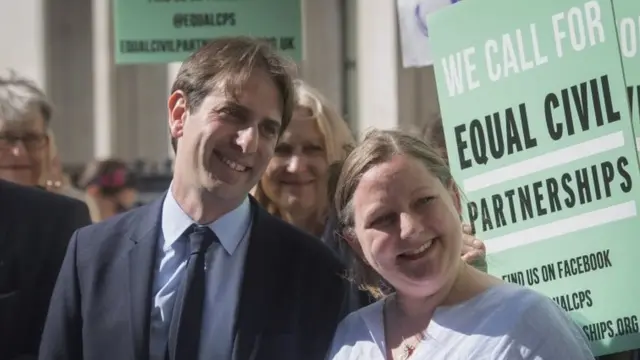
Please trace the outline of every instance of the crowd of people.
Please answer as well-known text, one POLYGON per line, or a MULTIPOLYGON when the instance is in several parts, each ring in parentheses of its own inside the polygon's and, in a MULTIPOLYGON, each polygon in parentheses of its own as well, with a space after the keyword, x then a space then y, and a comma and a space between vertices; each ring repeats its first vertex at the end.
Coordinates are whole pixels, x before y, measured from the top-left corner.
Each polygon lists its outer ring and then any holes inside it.
MULTIPOLYGON (((125 163, 111 158, 89 163, 75 188, 64 174, 49 124, 53 112, 43 92, 28 81, 14 77, 0 82, 0 359, 80 360, 123 359, 343 360, 428 359, 562 360, 594 358, 583 332, 554 301, 532 290, 504 282, 488 274, 484 245, 461 220, 461 198, 448 167, 441 120, 431 123, 421 134, 373 128, 359 143, 336 109, 317 91, 295 76, 293 65, 264 43, 246 37, 228 37, 209 42, 183 62, 167 101, 169 127, 176 156, 172 181, 165 194, 147 205, 136 207, 136 182, 125 163)), ((613 356, 628 360, 637 355, 627 353, 613 356)))

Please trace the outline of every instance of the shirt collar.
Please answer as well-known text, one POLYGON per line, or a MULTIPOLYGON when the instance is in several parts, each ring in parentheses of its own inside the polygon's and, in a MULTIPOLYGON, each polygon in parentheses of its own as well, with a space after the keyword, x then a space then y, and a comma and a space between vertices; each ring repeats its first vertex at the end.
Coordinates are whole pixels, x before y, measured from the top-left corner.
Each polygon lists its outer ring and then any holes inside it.
MULTIPOLYGON (((238 207, 224 215, 217 220, 206 225, 216 234, 227 253, 232 254, 238 246, 245 236, 251 223, 251 206, 248 195, 238 207)), ((162 230, 164 238, 164 248, 165 250, 172 246, 195 221, 180 207, 173 195, 170 187, 164 200, 162 211, 162 230)))

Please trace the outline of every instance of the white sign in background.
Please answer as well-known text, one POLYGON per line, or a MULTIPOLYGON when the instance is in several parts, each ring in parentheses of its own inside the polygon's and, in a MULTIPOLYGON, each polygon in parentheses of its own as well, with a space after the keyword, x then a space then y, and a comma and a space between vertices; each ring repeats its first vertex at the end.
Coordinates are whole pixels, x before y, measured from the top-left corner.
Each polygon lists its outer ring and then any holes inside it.
POLYGON ((429 29, 426 22, 427 15, 444 7, 460 1, 461 0, 397 0, 398 10, 398 20, 399 24, 403 67, 420 67, 431 66, 433 62, 429 40, 429 29))

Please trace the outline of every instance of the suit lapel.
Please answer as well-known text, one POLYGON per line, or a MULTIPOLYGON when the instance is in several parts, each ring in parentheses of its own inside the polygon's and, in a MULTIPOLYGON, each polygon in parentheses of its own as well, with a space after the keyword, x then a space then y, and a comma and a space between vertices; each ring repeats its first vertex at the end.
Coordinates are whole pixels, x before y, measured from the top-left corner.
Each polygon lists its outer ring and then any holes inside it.
POLYGON ((0 220, 0 254, 7 254, 6 247, 10 246, 8 240, 11 235, 9 231, 11 227, 8 225, 16 223, 13 218, 16 212, 12 208, 14 205, 10 202, 12 202, 13 198, 6 187, 5 188, 6 183, 4 181, 0 181, 0 214, 2 214, 2 218, 0 220))
POLYGON ((151 291, 155 268, 157 244, 160 235, 161 213, 164 196, 149 205, 147 210, 142 215, 139 223, 130 239, 134 244, 129 253, 129 264, 127 277, 129 281, 130 307, 131 312, 130 317, 132 322, 134 351, 134 359, 149 359, 149 326, 151 307, 151 291))
POLYGON ((269 289, 273 288, 272 284, 276 276, 277 269, 273 265, 278 253, 273 249, 278 249, 278 239, 273 235, 273 230, 270 225, 272 217, 251 197, 253 220, 249 246, 245 262, 238 314, 235 329, 235 336, 232 360, 253 360, 259 347, 259 343, 262 332, 266 324, 267 316, 271 307, 272 299, 268 294, 269 289))

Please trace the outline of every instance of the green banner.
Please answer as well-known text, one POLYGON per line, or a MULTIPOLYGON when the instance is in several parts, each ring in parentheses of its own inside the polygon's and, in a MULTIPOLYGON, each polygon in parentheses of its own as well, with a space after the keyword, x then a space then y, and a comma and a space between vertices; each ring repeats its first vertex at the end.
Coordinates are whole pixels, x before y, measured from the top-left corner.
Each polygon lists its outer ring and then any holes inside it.
POLYGON ((572 315, 590 341, 594 352, 599 355, 637 348, 639 343, 640 282, 636 281, 640 243, 636 237, 640 232, 636 200, 640 198, 640 172, 626 92, 611 0, 537 0, 533 6, 510 0, 461 1, 428 17, 437 84, 451 168, 466 201, 464 215, 487 245, 490 272, 507 281, 531 287, 549 296, 572 315))
MULTIPOLYGON (((640 1, 618 0, 613 0, 614 10, 618 28, 618 38, 620 45, 620 49, 627 88, 627 93, 631 111, 631 116, 634 128, 636 134, 640 134, 640 48, 640 1)), ((640 138, 636 136, 636 145, 640 151, 640 138)))
POLYGON ((263 38, 296 62, 302 59, 301 0, 115 0, 114 6, 115 36, 115 59, 117 64, 181 62, 209 40, 224 36, 251 36, 263 38))

